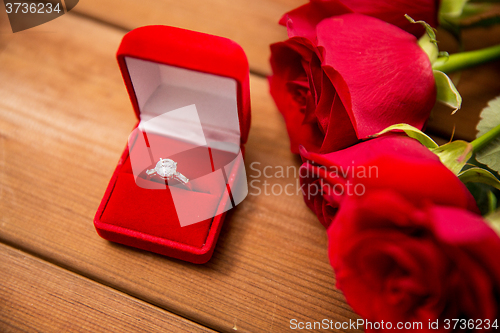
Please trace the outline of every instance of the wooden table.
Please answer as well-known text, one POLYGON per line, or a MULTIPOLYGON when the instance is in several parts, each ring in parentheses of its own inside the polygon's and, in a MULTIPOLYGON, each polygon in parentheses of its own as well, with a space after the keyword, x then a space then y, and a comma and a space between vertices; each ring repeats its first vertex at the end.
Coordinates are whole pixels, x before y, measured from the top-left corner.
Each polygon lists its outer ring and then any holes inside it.
MULTIPOLYGON (((286 31, 276 23, 283 13, 305 2, 301 0, 190 0, 178 1, 156 0, 82 0, 72 12, 46 24, 12 35, 2 6, 0 17, 0 332, 210 332, 281 332, 290 330, 290 320, 307 321, 333 320, 342 322, 358 318, 335 287, 335 279, 327 258, 325 230, 304 204, 301 196, 271 195, 250 196, 228 215, 212 260, 204 265, 196 265, 104 241, 96 234, 92 221, 107 184, 136 120, 115 60, 115 53, 122 37, 129 29, 148 24, 166 24, 229 37, 241 44, 247 53, 251 69, 252 125, 245 163, 260 162, 262 166, 299 166, 299 159, 290 153, 284 124, 269 95, 266 77, 269 73, 269 44, 286 38, 286 31)), ((427 128, 431 134, 448 140, 455 125, 457 138, 474 139, 478 113, 488 100, 500 94, 500 63, 494 63, 464 72, 460 79, 459 89, 464 97, 464 108, 451 117, 447 108, 437 107, 427 128)), ((498 28, 468 32, 466 46, 471 49, 500 42, 498 28), (477 38, 486 31, 487 37, 477 38)), ((295 183, 296 179, 291 175, 286 178, 272 178, 271 184, 295 183)), ((443 44, 451 50, 457 46, 443 33, 443 44)))

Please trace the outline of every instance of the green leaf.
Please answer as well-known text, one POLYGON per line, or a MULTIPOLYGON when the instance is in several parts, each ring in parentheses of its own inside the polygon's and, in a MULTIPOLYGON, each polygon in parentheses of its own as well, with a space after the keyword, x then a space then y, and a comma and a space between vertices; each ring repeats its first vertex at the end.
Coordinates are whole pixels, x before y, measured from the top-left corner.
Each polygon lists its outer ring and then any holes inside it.
POLYGON ((380 132, 371 137, 376 137, 389 132, 394 131, 403 131, 408 136, 417 140, 422 144, 428 148, 438 148, 438 144, 428 136, 424 133, 418 129, 410 125, 406 124, 397 124, 388 127, 380 132))
MULTIPOLYGON (((462 98, 455 86, 449 77, 444 73, 437 70, 433 70, 436 83, 437 93, 437 100, 455 109, 452 113, 453 114, 459 109, 461 108, 462 98)), ((441 57, 437 60, 440 61, 441 57)))
POLYGON ((491 191, 489 191, 488 194, 488 201, 489 205, 488 210, 489 208, 489 213, 490 213, 494 212, 497 207, 498 203, 498 200, 494 193, 491 191))
MULTIPOLYGON (((487 107, 481 112, 481 119, 477 126, 478 133, 477 138, 481 137, 492 130, 500 124, 500 96, 489 102, 487 107)), ((498 136, 493 139, 484 147, 478 147, 476 154, 476 159, 481 163, 485 164, 491 169, 497 172, 500 172, 500 137, 498 136)))
POLYGON ((500 190, 500 182, 493 174, 486 170, 481 168, 474 167, 467 170, 463 172, 458 175, 459 179, 464 183, 475 182, 486 184, 494 187, 500 190))
POLYGON ((454 17, 458 17, 461 15, 468 0, 442 0, 440 6, 439 15, 443 16, 445 18, 454 17))
MULTIPOLYGON (((473 183, 471 182, 466 184, 466 186, 469 191, 473 196, 482 215, 486 215, 496 210, 497 205, 497 201, 496 197, 494 193, 491 186, 485 184, 479 183, 473 183)), ((495 192, 499 192, 494 189, 495 192)))
POLYGON ((468 0, 441 0, 441 5, 439 8, 439 15, 444 17, 445 18, 454 17, 458 17, 461 15, 468 0))
POLYGON ((498 210, 486 216, 485 215, 485 219, 492 229, 500 236, 500 210, 498 210))
POLYGON ((458 175, 462 169, 471 157, 472 155, 472 145, 464 141, 458 140, 443 145, 437 148, 430 149, 437 155, 438 155, 442 163, 448 167, 451 171, 458 175))

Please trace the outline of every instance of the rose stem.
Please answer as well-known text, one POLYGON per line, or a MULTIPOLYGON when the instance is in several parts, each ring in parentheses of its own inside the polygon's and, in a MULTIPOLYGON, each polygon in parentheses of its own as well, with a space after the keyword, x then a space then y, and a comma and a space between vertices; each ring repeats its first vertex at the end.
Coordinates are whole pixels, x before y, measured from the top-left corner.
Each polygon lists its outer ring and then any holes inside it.
POLYGON ((478 50, 465 52, 456 53, 448 56, 449 57, 441 57, 436 60, 432 66, 434 70, 438 70, 446 73, 450 73, 461 70, 478 65, 500 58, 500 44, 498 45, 478 50))
POLYGON ((471 143, 472 147, 475 152, 482 149, 483 148, 494 139, 500 135, 500 124, 494 128, 486 133, 477 138, 473 141, 471 143))

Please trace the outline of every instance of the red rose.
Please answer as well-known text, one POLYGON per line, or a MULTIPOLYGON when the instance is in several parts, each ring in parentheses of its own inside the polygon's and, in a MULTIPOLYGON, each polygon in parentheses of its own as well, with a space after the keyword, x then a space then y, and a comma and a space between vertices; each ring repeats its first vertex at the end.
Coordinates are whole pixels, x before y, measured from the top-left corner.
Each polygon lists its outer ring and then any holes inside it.
POLYGON ((322 20, 316 27, 315 38, 293 37, 284 42, 271 45, 271 63, 274 75, 270 77, 270 91, 278 108, 284 117, 290 139, 292 152, 297 153, 300 144, 310 151, 326 153, 347 147, 395 123, 406 123, 418 128, 423 127, 436 100, 435 80, 428 56, 419 46, 415 37, 397 27, 375 18, 359 14, 346 14, 322 20))
POLYGON ((397 26, 406 31, 418 37, 424 34, 424 28, 420 25, 409 22, 403 15, 407 14, 415 20, 420 20, 424 21, 433 27, 437 27, 438 23, 439 0, 417 0, 413 1, 403 0, 381 0, 377 1, 369 0, 311 0, 309 3, 299 7, 285 14, 281 19, 279 23, 285 27, 289 22, 293 25, 288 28, 293 34, 311 38, 315 36, 315 26, 322 20, 329 17, 350 13, 356 13, 374 17, 397 26))
POLYGON ((371 191, 381 189, 391 189, 411 201, 428 200, 436 204, 454 206, 467 209, 474 212, 478 212, 474 198, 463 184, 447 167, 443 165, 435 154, 414 139, 405 136, 390 134, 366 141, 343 150, 323 155, 309 152, 302 150, 301 155, 305 162, 300 169, 301 183, 305 201, 308 207, 314 211, 322 224, 326 227, 330 225, 339 207, 348 196, 362 196, 371 191))
MULTIPOLYGON (((436 331, 428 329, 429 321, 439 320, 439 330, 451 331, 455 324, 452 319, 463 319, 456 327, 468 328, 470 324, 483 330, 493 325, 495 320, 500 317, 500 263, 497 258, 500 251, 500 240, 493 230, 488 227, 480 217, 461 208, 437 205, 429 200, 409 200, 394 189, 371 191, 360 197, 353 196, 345 199, 328 231, 330 261, 336 272, 337 287, 343 291, 348 302, 357 313, 372 323, 372 327, 364 323, 368 332, 378 328, 376 322, 391 322, 393 330, 399 322, 405 323, 422 322, 422 327, 416 331, 436 331)), ((427 181, 420 186, 433 186, 432 182, 427 181)))

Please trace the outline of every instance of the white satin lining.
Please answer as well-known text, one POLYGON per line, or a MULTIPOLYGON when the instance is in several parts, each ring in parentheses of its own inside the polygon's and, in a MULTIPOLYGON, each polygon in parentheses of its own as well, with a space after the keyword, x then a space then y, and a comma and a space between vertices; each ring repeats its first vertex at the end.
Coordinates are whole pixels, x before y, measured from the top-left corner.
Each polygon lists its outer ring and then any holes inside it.
POLYGON ((126 62, 140 110, 140 129, 148 133, 153 133, 192 143, 199 146, 207 145, 212 148, 238 153, 240 145, 240 132, 237 103, 237 86, 236 81, 232 79, 138 59, 127 57, 126 62))

